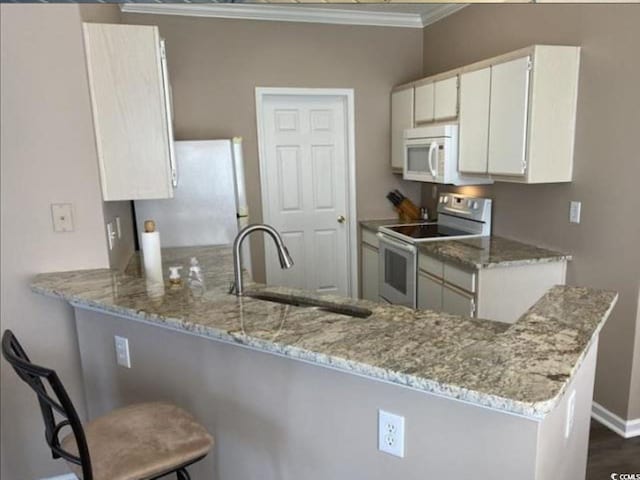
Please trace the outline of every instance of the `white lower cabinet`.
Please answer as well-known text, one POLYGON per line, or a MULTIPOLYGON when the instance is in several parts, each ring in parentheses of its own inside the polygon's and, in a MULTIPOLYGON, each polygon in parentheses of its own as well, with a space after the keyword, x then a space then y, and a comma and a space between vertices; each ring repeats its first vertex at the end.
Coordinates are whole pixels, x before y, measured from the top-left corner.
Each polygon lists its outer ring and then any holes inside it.
POLYGON ((442 291, 442 310, 452 314, 475 317, 475 296, 472 294, 456 288, 449 284, 444 283, 442 291))
POLYGON ((375 301, 379 301, 378 270, 379 263, 378 254, 378 250, 369 244, 362 242, 362 298, 368 300, 375 301))
POLYGON ((379 251, 378 253, 379 242, 376 233, 370 230, 363 228, 361 231, 361 295, 363 299, 374 301, 380 301, 379 294, 379 251))
POLYGON ((417 303, 419 309, 439 310, 443 310, 443 281, 419 269, 418 274, 418 284, 417 303))
POLYGON ((417 308, 433 310, 469 317, 489 319, 513 324, 552 286, 565 283, 566 271, 566 260, 547 263, 534 263, 482 269, 463 268, 457 264, 443 261, 435 257, 420 252, 418 260, 418 279, 417 308))

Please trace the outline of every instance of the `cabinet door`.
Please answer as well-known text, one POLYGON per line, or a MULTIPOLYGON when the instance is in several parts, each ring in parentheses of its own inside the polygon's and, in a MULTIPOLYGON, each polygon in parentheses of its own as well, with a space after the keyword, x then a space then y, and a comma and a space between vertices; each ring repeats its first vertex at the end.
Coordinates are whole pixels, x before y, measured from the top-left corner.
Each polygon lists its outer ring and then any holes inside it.
POLYGON ((378 276, 378 269, 379 263, 378 252, 379 251, 364 243, 362 245, 362 298, 367 300, 378 301, 379 299, 378 276))
POLYGON ((414 92, 413 87, 406 89, 392 92, 391 97, 391 167, 402 170, 404 161, 403 144, 403 138, 404 130, 414 126, 414 92))
POLYGON ((103 200, 133 200, 171 198, 173 194, 171 144, 173 140, 169 129, 168 98, 163 72, 162 52, 157 26, 120 25, 85 23, 84 28, 86 54, 103 196, 103 200))
POLYGON ((421 85, 415 88, 415 123, 426 122, 434 121, 434 102, 435 98, 434 91, 434 83, 428 83, 430 84, 421 85))
POLYGON ((458 113, 458 76, 435 82, 434 87, 435 92, 434 93, 434 119, 437 120, 449 119, 457 117, 458 113))
POLYGON ((469 173, 486 173, 488 168, 489 113, 491 80, 491 71, 489 67, 484 69, 462 74, 460 78, 459 144, 459 159, 458 168, 460 172, 469 173))
POLYGON ((442 309, 442 303, 443 285, 442 281, 435 278, 422 271, 419 271, 418 276, 418 281, 417 304, 419 309, 427 309, 441 311, 442 309))
POLYGON ((475 317, 475 302, 474 297, 445 283, 443 287, 442 302, 442 310, 448 313, 471 317, 475 317))
POLYGON ((524 175, 526 166, 525 157, 529 88, 529 72, 530 58, 528 56, 493 66, 491 74, 491 90, 489 126, 488 170, 490 174, 513 175, 524 175))

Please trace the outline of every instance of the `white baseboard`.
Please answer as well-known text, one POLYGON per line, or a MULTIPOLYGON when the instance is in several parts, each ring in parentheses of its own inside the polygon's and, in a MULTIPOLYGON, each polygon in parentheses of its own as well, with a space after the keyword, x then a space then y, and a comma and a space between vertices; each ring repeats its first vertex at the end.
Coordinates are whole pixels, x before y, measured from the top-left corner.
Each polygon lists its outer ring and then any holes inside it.
POLYGON ((624 438, 629 438, 637 436, 640 436, 640 418, 626 421, 596 402, 593 402, 592 407, 592 418, 610 429, 624 438))
POLYGON ((75 474, 71 473, 70 474, 66 474, 53 477, 49 477, 40 480, 78 480, 78 478, 75 474))

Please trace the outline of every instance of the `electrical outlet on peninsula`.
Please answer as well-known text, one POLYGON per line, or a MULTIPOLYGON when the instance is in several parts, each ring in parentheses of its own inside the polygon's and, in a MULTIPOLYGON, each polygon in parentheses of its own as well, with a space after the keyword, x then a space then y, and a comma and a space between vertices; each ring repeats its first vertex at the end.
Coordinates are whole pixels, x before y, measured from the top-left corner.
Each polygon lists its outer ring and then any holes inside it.
POLYGON ((391 455, 403 458, 405 454, 404 441, 404 417, 391 413, 382 410, 378 410, 378 449, 391 455))
POLYGON ((118 336, 114 336, 116 355, 116 360, 117 364, 126 368, 131 368, 131 361, 130 356, 128 339, 124 337, 118 336))

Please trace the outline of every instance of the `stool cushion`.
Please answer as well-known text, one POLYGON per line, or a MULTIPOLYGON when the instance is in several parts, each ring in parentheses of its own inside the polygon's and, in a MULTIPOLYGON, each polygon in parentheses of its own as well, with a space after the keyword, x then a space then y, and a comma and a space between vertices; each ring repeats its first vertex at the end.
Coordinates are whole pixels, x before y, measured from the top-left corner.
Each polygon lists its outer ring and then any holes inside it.
MULTIPOLYGON (((195 460, 207 454, 213 446, 213 438, 189 413, 174 405, 167 403, 148 403, 136 404, 115 410, 86 424, 84 428, 91 460, 94 480, 139 480, 152 478, 195 460)), ((63 449, 77 455, 77 447, 74 435, 69 433, 61 442, 63 449)), ((70 464, 73 471, 81 478, 82 471, 80 465, 70 464)))

